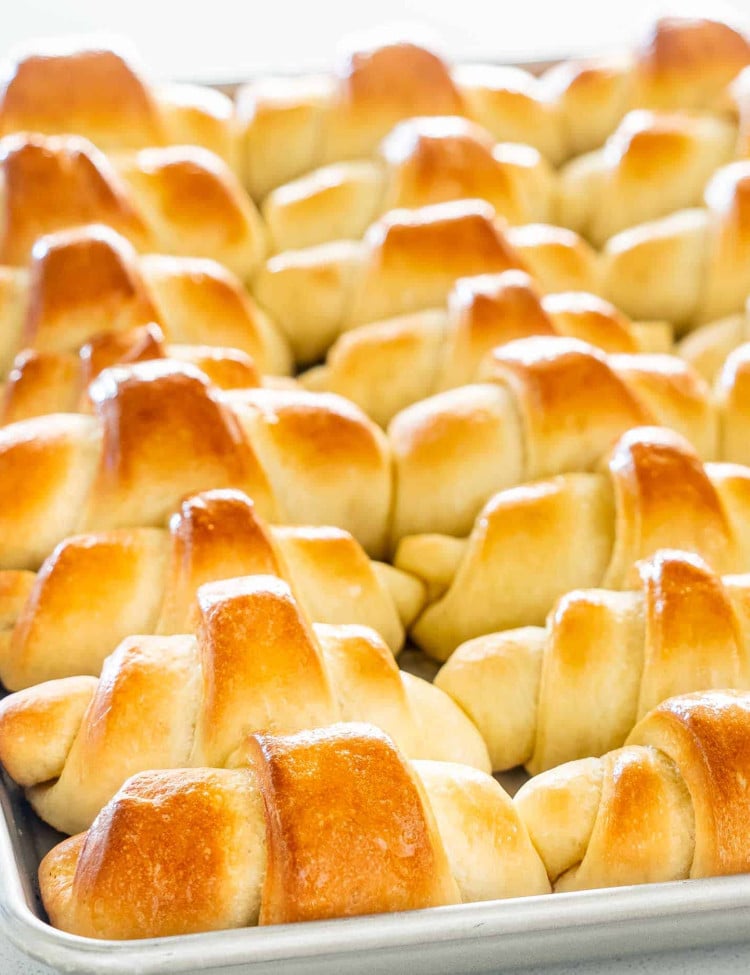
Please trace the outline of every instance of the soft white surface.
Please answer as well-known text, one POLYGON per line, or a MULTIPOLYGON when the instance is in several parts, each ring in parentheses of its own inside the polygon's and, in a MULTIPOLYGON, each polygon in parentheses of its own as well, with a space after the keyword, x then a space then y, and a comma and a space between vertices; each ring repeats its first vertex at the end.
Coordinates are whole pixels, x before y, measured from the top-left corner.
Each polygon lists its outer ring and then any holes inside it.
MULTIPOLYGON (((726 948, 707 951, 697 950, 666 955, 644 955, 629 959, 613 959, 593 964, 556 966, 552 968, 545 968, 543 975, 652 975, 655 971, 662 975, 746 975, 750 962, 750 946, 731 946, 726 948)), ((29 963, 8 946, 0 943, 0 974, 5 975, 48 975, 52 970, 46 967, 29 963)), ((535 969, 516 970, 515 975, 530 975, 541 970, 535 969)), ((502 975, 514 975, 509 971, 502 975)), ((195 975, 204 975, 196 971, 195 975)))
POLYGON ((750 0, 513 0, 326 0, 139 0, 1 0, 2 24, 0 43, 5 46, 36 36, 70 32, 108 31, 131 36, 151 74, 201 79, 233 79, 268 69, 292 70, 331 63, 342 35, 391 23, 413 24, 427 30, 446 50, 459 56, 485 58, 531 58, 620 47, 656 15, 665 12, 702 12, 750 21, 750 0))

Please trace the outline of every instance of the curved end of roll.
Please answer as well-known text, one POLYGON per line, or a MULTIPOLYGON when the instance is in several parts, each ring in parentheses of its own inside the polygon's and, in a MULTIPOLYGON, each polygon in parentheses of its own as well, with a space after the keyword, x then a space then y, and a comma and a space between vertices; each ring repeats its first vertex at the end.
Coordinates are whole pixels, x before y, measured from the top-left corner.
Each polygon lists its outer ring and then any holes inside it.
POLYGON ((527 830, 508 794, 494 779, 480 771, 460 765, 430 761, 418 761, 413 764, 429 798, 453 874, 465 903, 502 898, 549 893, 550 886, 544 866, 532 844, 527 830))
POLYGON ((427 588, 427 601, 432 602, 440 598, 449 587, 454 578, 466 548, 466 540, 440 534, 419 534, 405 537, 399 541, 393 561, 395 567, 420 579, 427 588))
POLYGON ((303 388, 310 391, 327 391, 331 389, 330 380, 330 370, 328 366, 320 365, 309 369, 304 372, 298 377, 298 381, 303 388))
POLYGON ((41 861, 38 874, 41 896, 46 911, 53 926, 73 934, 83 933, 78 930, 72 895, 74 880, 83 845, 87 834, 80 833, 55 846, 41 861))
POLYGON ((462 644, 440 670, 435 680, 436 686, 447 694, 472 720, 486 743, 494 770, 504 770, 527 763, 534 751, 537 729, 537 709, 546 631, 539 627, 527 627, 480 637, 462 644))
POLYGON ((594 827, 602 793, 604 766, 602 759, 588 758, 567 763, 536 776, 523 786, 515 796, 514 803, 553 884, 563 874, 580 864, 586 852, 594 827))
POLYGON ((95 692, 98 682, 96 678, 82 676, 50 681, 10 695, 0 703, 0 761, 14 780, 25 787, 47 782, 59 776, 88 706, 95 692))
POLYGON ((382 562, 372 562, 373 570, 384 589, 390 594, 403 627, 408 629, 423 609, 426 602, 426 585, 411 573, 382 562))
POLYGON ((419 747, 419 758, 467 765, 487 773, 491 773, 491 764, 486 745, 480 733, 470 719, 453 700, 441 690, 428 682, 402 671, 402 677, 418 728, 419 747))

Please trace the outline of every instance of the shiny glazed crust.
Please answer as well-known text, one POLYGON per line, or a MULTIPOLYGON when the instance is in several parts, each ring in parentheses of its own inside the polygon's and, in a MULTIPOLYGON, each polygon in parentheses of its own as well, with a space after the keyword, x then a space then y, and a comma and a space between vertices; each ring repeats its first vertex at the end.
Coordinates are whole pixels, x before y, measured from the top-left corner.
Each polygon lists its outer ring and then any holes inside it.
POLYGON ((31 258, 33 246, 40 236, 83 224, 104 223, 128 239, 137 250, 216 259, 242 278, 248 278, 265 254, 264 228, 259 214, 227 164, 207 150, 194 146, 169 146, 140 150, 136 153, 109 158, 81 136, 18 134, 0 139, 0 182, 3 190, 0 223, 0 263, 24 267, 31 258))
POLYGON ((473 725, 447 696, 420 679, 402 674, 380 635, 359 625, 310 624, 286 583, 274 576, 252 575, 206 584, 197 591, 197 635, 128 636, 104 662, 100 679, 74 676, 36 685, 6 697, 0 706, 0 757, 7 770, 28 790, 29 799, 40 816, 68 834, 85 828, 130 774, 154 768, 223 767, 244 761, 242 749, 246 734, 261 731, 287 733, 324 726, 338 720, 368 720, 390 732, 409 756, 463 762, 488 771, 487 750, 473 725), (436 722, 442 729, 438 739, 430 733, 436 722))
POLYGON ((60 40, 26 51, 17 51, 6 67, 0 99, 0 136, 23 131, 50 135, 74 133, 85 137, 107 152, 129 150, 173 144, 193 144, 206 147, 234 164, 237 151, 235 126, 231 101, 217 91, 188 85, 172 85, 156 91, 142 79, 124 54, 120 51, 60 40))
POLYGON ((546 874, 510 799, 488 775, 455 763, 405 761, 383 733, 367 725, 338 725, 289 737, 261 734, 248 742, 250 768, 224 771, 202 769, 144 773, 131 779, 100 814, 89 831, 60 844, 43 861, 39 875, 45 904, 53 924, 69 932, 99 938, 141 938, 281 921, 381 912, 549 891, 546 874), (169 829, 180 834, 175 843, 164 842, 169 829), (469 818, 475 824, 468 835, 461 825, 469 818), (341 859, 342 846, 349 852, 344 864, 341 859))
POLYGON ((383 552, 390 506, 390 461, 384 436, 355 406, 336 396, 281 389, 254 389, 222 393, 191 365, 168 360, 155 360, 103 371, 89 389, 94 416, 59 414, 16 423, 0 429, 0 461, 6 543, 0 562, 6 568, 36 567, 64 537, 79 531, 161 524, 185 495, 210 488, 231 487, 247 491, 263 517, 302 524, 336 524, 355 535, 370 552, 383 552), (30 481, 35 487, 18 492, 17 487, 30 481))
POLYGON ((545 628, 529 627, 479 637, 460 646, 437 676, 436 684, 452 696, 474 720, 488 744, 494 769, 506 769, 524 763, 533 774, 574 759, 600 755, 622 745, 637 721, 662 701, 677 694, 713 688, 750 686, 750 575, 720 577, 702 558, 685 552, 662 550, 638 565, 638 588, 632 591, 578 590, 565 594, 550 611, 545 628))
POLYGON ((416 615, 423 601, 423 586, 409 575, 371 561, 350 533, 331 527, 270 527, 259 515, 251 499, 237 490, 213 490, 187 498, 169 520, 169 528, 124 528, 72 536, 59 543, 37 573, 9 570, 0 573, 0 678, 7 689, 15 690, 46 680, 82 674, 98 675, 103 661, 127 635, 153 633, 162 635, 189 632, 195 626, 195 593, 202 583, 256 573, 277 575, 288 582, 311 619, 324 623, 357 623, 374 627, 396 653, 404 640, 404 625, 416 615))
POLYGON ((712 690, 671 698, 646 715, 631 732, 625 746, 598 759, 585 759, 560 766, 532 779, 517 794, 515 803, 558 891, 722 875, 747 872, 747 771, 750 758, 750 699, 746 691, 712 690))
POLYGON ((636 428, 621 436, 600 471, 566 474, 499 492, 483 507, 467 540, 428 534, 404 538, 398 547, 394 564, 423 578, 428 588, 428 604, 411 629, 412 638, 430 654, 443 661, 466 639, 523 625, 541 625, 556 599, 572 589, 584 588, 628 589, 638 582, 636 563, 663 548, 683 549, 700 555, 719 573, 747 571, 750 566, 750 552, 748 531, 750 470, 735 464, 703 464, 685 440, 674 432, 659 428, 636 428))

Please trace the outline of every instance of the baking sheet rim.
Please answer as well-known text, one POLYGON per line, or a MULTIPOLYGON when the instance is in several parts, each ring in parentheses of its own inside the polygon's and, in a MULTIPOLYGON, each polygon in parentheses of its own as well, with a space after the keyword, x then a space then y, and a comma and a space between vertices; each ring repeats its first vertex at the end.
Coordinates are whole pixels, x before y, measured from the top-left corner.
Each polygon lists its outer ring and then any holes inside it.
MULTIPOLYGON (((622 936, 636 924, 645 935, 648 922, 658 921, 663 929, 661 938, 646 947, 642 940, 633 941, 630 953, 669 946, 669 930, 687 946, 685 936, 690 930, 699 943, 716 943, 727 939, 726 924, 714 927, 713 936, 694 925, 696 917, 711 923, 750 910, 750 875, 746 875, 493 901, 416 911, 264 928, 247 928, 136 942, 104 941, 82 938, 58 931, 35 915, 29 906, 6 815, 9 798, 3 789, 0 823, 0 927, 17 949, 29 957, 63 971, 102 975, 149 975, 233 966, 276 966, 327 959, 343 961, 353 953, 370 952, 373 959, 379 952, 419 950, 426 961, 450 943, 469 953, 482 941, 496 941, 503 954, 495 960, 497 969, 518 962, 519 955, 508 940, 522 938, 524 965, 560 955, 565 943, 576 942, 578 961, 606 952, 617 929, 622 936), (534 951, 534 936, 544 941, 543 957, 534 951)), ((367 971, 366 959, 359 954, 358 970, 367 971)), ((737 941, 746 933, 742 925, 736 924, 737 941)), ((620 938, 615 938, 620 950, 629 951, 620 938)))

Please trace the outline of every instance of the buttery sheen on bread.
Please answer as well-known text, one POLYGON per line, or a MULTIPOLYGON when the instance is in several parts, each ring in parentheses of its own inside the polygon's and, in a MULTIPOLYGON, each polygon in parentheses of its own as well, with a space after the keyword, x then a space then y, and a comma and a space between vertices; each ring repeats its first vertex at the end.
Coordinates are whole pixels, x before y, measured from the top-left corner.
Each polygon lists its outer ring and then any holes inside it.
POLYGON ((580 589, 564 594, 552 608, 544 628, 531 626, 478 637, 460 646, 437 675, 436 684, 452 696, 475 721, 489 747, 494 769, 506 769, 523 763, 533 774, 571 760, 601 755, 622 745, 637 721, 663 700, 681 693, 727 687, 750 689, 750 574, 720 576, 698 555, 673 550, 662 550, 637 565, 637 587, 628 590, 580 589))
POLYGON ((509 797, 491 777, 461 764, 429 761, 408 763, 387 736, 372 726, 343 724, 290 736, 263 734, 250 739, 243 750, 240 768, 221 771, 198 769, 143 773, 129 780, 87 831, 55 847, 41 864, 40 880, 45 906, 53 924, 71 933, 96 938, 132 939, 265 924, 385 912, 548 892, 547 876, 509 797), (190 874, 189 895, 183 878, 190 874))
POLYGON ((516 795, 515 804, 545 865, 556 892, 745 873, 750 869, 750 847, 747 842, 748 791, 750 754, 750 694, 734 690, 714 690, 671 698, 647 714, 631 732, 624 747, 599 758, 589 758, 559 766, 532 779, 516 795))
POLYGON ((71 677, 39 684, 10 695, 0 703, 0 759, 10 775, 23 785, 36 812, 57 829, 71 834, 85 828, 130 775, 153 768, 227 767, 250 732, 286 733, 317 728, 341 720, 368 720, 390 732, 406 753, 414 757, 462 762, 489 772, 487 748, 469 719, 449 697, 427 682, 399 670, 389 649, 375 631, 359 625, 310 624, 285 582, 274 576, 254 575, 207 584, 198 590, 197 635, 128 636, 105 662, 100 678, 71 677))
POLYGON ((687 442, 675 432, 660 428, 635 428, 623 434, 597 470, 564 474, 501 491, 490 499, 479 514, 467 539, 429 533, 403 538, 396 552, 395 565, 420 577, 428 587, 428 604, 411 628, 412 639, 430 655, 445 661, 461 643, 473 637, 526 625, 541 626, 555 601, 570 590, 582 588, 628 589, 638 582, 636 563, 663 548, 677 548, 698 554, 721 575, 750 570, 750 468, 730 463, 703 463, 687 442))
POLYGON ((256 573, 276 575, 288 582, 303 610, 317 623, 366 625, 377 631, 395 654, 402 648, 405 627, 413 620, 425 600, 421 581, 384 563, 373 563, 350 533, 330 526, 268 526, 248 496, 236 490, 211 490, 186 498, 170 518, 168 529, 151 527, 119 528, 70 536, 59 543, 37 572, 10 570, 0 571, 0 680, 7 689, 16 690, 50 679, 100 673, 103 661, 125 637, 137 634, 167 635, 191 632, 195 626, 195 594, 202 584, 236 576, 256 573))

